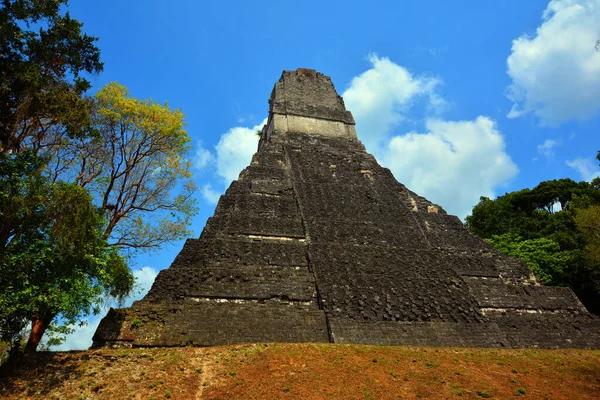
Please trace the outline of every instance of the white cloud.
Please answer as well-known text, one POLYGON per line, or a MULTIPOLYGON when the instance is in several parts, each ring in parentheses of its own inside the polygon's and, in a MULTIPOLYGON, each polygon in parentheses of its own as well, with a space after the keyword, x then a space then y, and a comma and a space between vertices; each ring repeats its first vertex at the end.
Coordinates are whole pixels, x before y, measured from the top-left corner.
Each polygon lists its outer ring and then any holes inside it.
POLYGON ((204 185, 201 189, 201 193, 204 198, 208 203, 213 205, 217 204, 218 201, 222 193, 213 189, 212 185, 209 183, 204 185))
POLYGON ((373 153, 381 163, 392 171, 397 179, 411 189, 444 207, 448 212, 463 217, 468 214, 481 196, 494 197, 494 187, 505 184, 517 174, 517 168, 505 151, 504 138, 490 118, 482 116, 466 121, 446 121, 438 117, 447 104, 435 90, 442 84, 440 78, 413 75, 405 68, 384 57, 372 55, 369 59, 373 67, 351 80, 350 86, 343 95, 347 107, 354 115, 357 125, 357 134, 369 152, 373 153), (400 132, 400 121, 407 120, 425 120, 426 133, 400 132), (416 115, 414 104, 421 99, 427 102, 423 115, 416 115), (435 119, 429 116, 432 112, 439 115, 435 119))
POLYGON ((214 162, 214 156, 210 151, 203 147, 202 143, 198 141, 195 154, 194 161, 194 166, 198 169, 203 169, 205 168, 214 162))
POLYGON ((542 125, 556 126, 568 120, 585 120, 594 116, 600 108, 600 54, 594 49, 596 41, 600 39, 600 0, 551 0, 543 15, 543 21, 533 36, 523 35, 513 41, 511 55, 507 58, 508 74, 512 79, 512 84, 508 87, 507 96, 514 103, 507 117, 514 118, 531 113, 537 117, 542 125))
POLYGON ((105 311, 100 315, 91 317, 85 321, 83 326, 76 326, 74 332, 66 337, 66 340, 61 345, 52 347, 52 351, 87 350, 92 344, 92 338, 100 322, 101 318, 105 315, 105 311))
MULTIPOLYGON (((75 326, 73 334, 67 335, 65 342, 59 346, 52 347, 53 352, 54 351, 83 350, 89 348, 92 343, 92 338, 101 320, 106 314, 108 306, 99 315, 90 317, 83 322, 88 322, 82 326, 75 326)), ((125 300, 124 306, 129 307, 134 301, 139 300, 147 294, 153 283, 158 273, 154 268, 146 266, 133 272, 136 282, 136 286, 132 295, 125 300)))
POLYGON ((379 57, 375 54, 371 54, 369 58, 372 68, 352 79, 350 86, 342 95, 348 109, 353 113, 360 138, 367 147, 373 149, 384 141, 392 128, 407 118, 407 113, 417 100, 425 98, 428 102, 428 108, 432 111, 439 111, 444 108, 445 102, 435 91, 436 87, 441 84, 441 80, 435 77, 417 76, 412 74, 405 68, 394 63, 386 57, 379 57))
POLYGON ((590 181, 597 177, 600 177, 600 168, 598 164, 597 160, 590 157, 591 158, 578 158, 571 160, 565 162, 568 166, 576 170, 585 181, 590 181))
POLYGON ((554 148, 562 145, 561 141, 557 141, 552 139, 546 139, 543 143, 537 146, 537 152, 542 155, 548 160, 550 160, 554 159, 555 154, 554 152, 554 148))
POLYGON ((381 158, 382 163, 390 169, 398 180, 417 193, 442 206, 449 212, 463 218, 471 211, 472 206, 478 202, 480 196, 494 197, 494 187, 505 184, 517 174, 518 170, 516 166, 505 152, 504 139, 492 120, 487 117, 480 116, 473 121, 447 121, 432 119, 426 122, 427 133, 420 134, 412 132, 405 135, 395 137, 390 141, 387 149, 381 158))
POLYGON ((158 272, 157 270, 149 266, 145 266, 140 269, 133 271, 136 287, 134 293, 124 301, 124 306, 130 306, 133 301, 139 300, 145 296, 148 292, 153 284, 158 272))
POLYGON ((235 127, 222 135, 218 143, 215 147, 216 153, 217 174, 222 178, 223 182, 227 185, 232 181, 238 178, 239 173, 250 163, 253 154, 256 152, 259 138, 256 131, 262 128, 266 122, 266 118, 262 123, 251 128, 241 127, 235 127))
POLYGON ((232 181, 238 178, 239 174, 244 168, 250 164, 253 154, 257 151, 259 136, 256 134, 257 130, 261 130, 267 119, 265 118, 261 123, 253 127, 236 127, 232 128, 221 136, 219 141, 212 152, 203 147, 201 143, 198 142, 194 163, 197 168, 201 169, 209 166, 213 167, 218 178, 217 182, 209 182, 202 185, 201 193, 206 202, 212 205, 216 204, 220 196, 232 181))

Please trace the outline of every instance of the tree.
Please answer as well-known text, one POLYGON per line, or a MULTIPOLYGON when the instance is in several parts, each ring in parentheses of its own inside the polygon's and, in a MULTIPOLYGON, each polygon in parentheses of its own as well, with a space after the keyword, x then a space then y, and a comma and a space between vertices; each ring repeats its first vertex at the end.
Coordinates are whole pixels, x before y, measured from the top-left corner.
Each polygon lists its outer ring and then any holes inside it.
POLYGON ((0 284, 4 293, 0 299, 0 326, 3 338, 11 338, 28 321, 32 321, 32 334, 27 345, 28 350, 34 350, 53 319, 59 316, 69 325, 97 309, 102 293, 120 297, 131 289, 131 273, 121 254, 123 249, 142 250, 157 249, 161 244, 188 236, 187 226, 196 209, 192 193, 194 189, 185 155, 191 141, 183 128, 183 113, 152 101, 132 99, 126 88, 115 83, 103 88, 93 99, 83 96, 90 84, 82 75, 100 72, 102 68, 94 38, 81 32, 82 25, 60 9, 68 0, 0 0, 0 155, 0 202, 0 284), (77 250, 66 251, 69 243, 78 243, 77 250), (70 201, 72 209, 68 210, 58 203, 70 201), (66 227, 70 225, 81 224, 70 232, 66 227), (78 222, 70 215, 85 219, 78 222), (56 277, 60 284, 51 280, 56 277))
POLYGON ((114 83, 100 90, 94 98, 91 119, 96 134, 92 137, 60 137, 61 132, 49 131, 47 138, 49 145, 33 151, 3 155, 6 199, 3 209, 7 211, 0 219, 3 267, 0 271, 0 283, 7 293, 2 304, 6 308, 0 318, 13 334, 23 321, 31 321, 32 332, 26 347, 27 351, 35 351, 44 333, 59 314, 70 325, 91 312, 96 312, 103 291, 113 295, 124 296, 131 288, 131 273, 118 251, 122 249, 142 250, 155 249, 166 242, 189 236, 187 226, 196 210, 189 161, 185 157, 190 140, 183 127, 183 113, 151 101, 132 98, 125 87, 114 83), (79 250, 61 253, 57 248, 67 248, 69 242, 79 250), (64 203, 76 208, 72 209, 58 207, 64 203), (81 229, 66 229, 79 224, 81 229), (54 276, 61 281, 60 285, 53 281, 54 276), (82 200, 85 193, 87 203, 82 200))
POLYGON ((574 211, 583 205, 600 204, 600 191, 588 182, 575 182, 570 179, 561 179, 541 182, 533 189, 526 189, 508 193, 493 200, 483 196, 473 210, 472 215, 466 217, 466 224, 474 233, 483 238, 489 239, 494 235, 501 235, 505 233, 514 233, 525 239, 530 239, 546 237, 555 241, 564 249, 574 249, 581 248, 583 237, 577 230, 573 219, 574 211), (554 211, 558 204, 561 211, 554 211))
POLYGON ((591 206, 578 211, 575 217, 577 227, 584 236, 585 240, 585 245, 583 251, 583 255, 584 261, 580 267, 582 269, 578 275, 582 277, 579 283, 583 297, 592 299, 589 301, 596 301, 596 305, 600 300, 600 296, 596 296, 600 291, 600 206, 596 205, 591 206))
POLYGON ((525 240, 521 237, 513 233, 507 233, 502 235, 493 235, 491 239, 485 239, 493 246, 505 255, 512 257, 519 258, 525 261, 537 278, 543 283, 558 286, 566 286, 568 283, 565 274, 571 264, 577 261, 578 252, 570 250, 561 250, 557 242, 547 238, 543 238, 529 239, 525 240))
POLYGON ((164 243, 189 237, 190 233, 187 227, 196 211, 196 201, 192 196, 196 188, 191 178, 191 162, 185 157, 190 148, 190 139, 184 128, 184 114, 179 110, 171 110, 167 104, 161 105, 149 100, 141 100, 131 97, 126 87, 112 82, 97 93, 91 119, 97 136, 79 138, 66 141, 52 148, 48 171, 50 178, 70 181, 88 190, 93 196, 99 208, 105 213, 107 220, 102 236, 112 245, 123 249, 144 250, 155 249, 164 243))
POLYGON ((189 162, 185 157, 190 140, 185 130, 182 112, 150 101, 132 98, 125 87, 112 83, 100 90, 94 98, 91 117, 95 135, 74 138, 54 137, 51 130, 46 138, 50 144, 40 149, 34 157, 42 157, 47 161, 33 164, 29 169, 40 168, 40 174, 27 173, 20 177, 32 184, 18 186, 27 189, 14 196, 20 206, 36 204, 28 219, 15 224, 19 230, 28 225, 35 228, 27 235, 21 235, 18 241, 13 238, 9 246, 28 250, 22 253, 8 254, 5 271, 28 265, 15 282, 28 285, 28 293, 11 286, 8 291, 18 294, 4 302, 19 305, 8 309, 9 315, 32 321, 32 332, 26 347, 27 351, 34 351, 51 322, 59 314, 70 325, 85 315, 96 311, 103 291, 115 296, 127 294, 131 288, 131 273, 119 253, 120 249, 145 250, 158 248, 162 243, 187 237, 189 221, 196 210, 189 162), (78 219, 89 222, 81 233, 76 229, 55 234, 46 233, 40 238, 31 232, 54 232, 47 223, 50 219, 65 222, 64 227, 77 224, 78 219), (41 268, 48 275, 59 275, 63 286, 57 287, 32 283, 31 274, 41 268), (58 239, 62 246, 75 245, 79 252, 62 254, 54 249, 58 239), (63 198, 67 194, 86 196, 87 206, 63 198), (69 219, 58 205, 59 201, 79 208, 69 211, 69 219), (71 271, 78 276, 63 276, 61 271, 71 271))
MULTIPOLYGON (((7 310, 20 308, 14 297, 6 304, 8 292, 22 278, 28 283, 27 270, 20 270, 19 275, 12 269, 24 266, 13 263, 28 252, 32 257, 37 247, 17 249, 17 243, 36 233, 43 236, 49 232, 47 223, 52 217, 49 213, 58 208, 45 208, 46 204, 54 204, 52 199, 62 193, 40 175, 46 159, 35 154, 50 143, 49 138, 80 137, 91 133, 89 109, 92 103, 84 94, 90 85, 83 75, 102 71, 98 48, 94 44, 96 39, 81 32, 82 24, 60 10, 68 0, 1 0, 0 5, 0 117, 0 200, 2 207, 0 211, 0 281, 4 303, 0 307, 0 332, 4 338, 24 324, 28 315, 7 310)), ((47 261, 38 267, 41 271, 50 266, 47 261)), ((42 238, 35 242, 40 245, 42 238)))
POLYGON ((575 219, 578 229, 585 235, 586 241, 586 252, 591 261, 600 265, 600 206, 594 205, 578 211, 575 219))
POLYGON ((600 247, 596 247, 598 210, 600 206, 600 179, 597 178, 591 182, 576 182, 569 179, 562 179, 542 182, 532 189, 525 189, 505 194, 494 200, 483 197, 466 219, 466 225, 477 235, 487 240, 504 254, 523 259, 542 282, 551 285, 567 285, 571 287, 590 311, 600 314, 600 263, 592 254, 600 254, 600 247))
MULTIPOLYGON (((99 312, 103 294, 122 298, 132 290, 133 276, 122 256, 103 239, 104 219, 87 192, 77 185, 61 182, 53 183, 26 170, 20 173, 13 167, 18 167, 22 160, 13 156, 17 161, 11 165, 8 155, 4 155, 3 174, 2 210, 10 210, 10 214, 21 219, 2 246, 0 258, 0 322, 2 340, 13 342, 18 341, 25 325, 31 321, 31 332, 25 350, 33 353, 53 320, 60 314, 66 325, 72 325, 86 315, 99 312)), ((30 167, 36 167, 34 158, 30 167)))
POLYGON ((69 0, 2 0, 0 6, 0 92, 0 152, 21 152, 24 142, 29 141, 29 145, 38 145, 51 128, 72 135, 82 135, 88 132, 90 101, 82 96, 91 84, 80 74, 101 72, 103 65, 99 59, 99 50, 94 44, 95 39, 81 32, 82 24, 67 14, 61 14, 60 9, 69 0), (40 27, 36 33, 31 26, 40 27))

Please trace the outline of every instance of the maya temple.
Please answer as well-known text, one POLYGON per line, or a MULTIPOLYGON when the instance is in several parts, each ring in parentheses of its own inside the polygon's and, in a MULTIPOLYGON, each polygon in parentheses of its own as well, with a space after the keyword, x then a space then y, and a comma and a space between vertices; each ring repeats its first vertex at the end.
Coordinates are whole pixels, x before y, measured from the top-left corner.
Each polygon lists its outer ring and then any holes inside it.
POLYGON ((198 239, 189 239, 170 267, 160 272, 148 294, 129 308, 111 309, 94 334, 94 346, 206 346, 253 342, 320 342, 401 345, 484 347, 600 348, 600 318, 589 314, 570 288, 541 286, 524 262, 504 256, 469 231, 459 219, 400 184, 388 169, 381 167, 357 138, 354 119, 328 77, 309 68, 283 72, 269 99, 269 117, 261 135, 257 151, 250 164, 228 188, 198 239))

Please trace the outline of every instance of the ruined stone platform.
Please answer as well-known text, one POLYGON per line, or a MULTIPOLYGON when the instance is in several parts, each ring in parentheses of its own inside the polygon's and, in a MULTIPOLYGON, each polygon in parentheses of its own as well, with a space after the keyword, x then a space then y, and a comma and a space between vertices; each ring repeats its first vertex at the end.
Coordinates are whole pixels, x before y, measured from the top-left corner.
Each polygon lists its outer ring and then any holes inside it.
POLYGON ((250 342, 324 342, 399 345, 560 348, 565 347, 600 348, 600 320, 588 312, 570 289, 541 286, 523 262, 503 256, 464 227, 459 219, 398 183, 388 169, 382 168, 356 137, 354 121, 328 77, 311 70, 285 71, 271 94, 269 118, 251 163, 220 199, 213 217, 209 219, 199 239, 189 239, 170 267, 160 272, 147 296, 126 309, 111 309, 94 334, 94 346, 116 345, 135 346, 206 346, 250 342))

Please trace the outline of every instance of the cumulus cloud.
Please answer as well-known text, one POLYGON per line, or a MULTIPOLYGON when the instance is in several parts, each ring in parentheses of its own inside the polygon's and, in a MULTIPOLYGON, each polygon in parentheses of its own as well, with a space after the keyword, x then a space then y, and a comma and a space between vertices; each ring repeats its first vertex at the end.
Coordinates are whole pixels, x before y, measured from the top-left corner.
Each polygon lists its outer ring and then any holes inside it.
POLYGON ((412 190, 441 205, 453 214, 464 217, 471 211, 471 207, 477 203, 480 196, 494 197, 494 187, 505 184, 517 174, 518 169, 506 153, 503 137, 492 120, 488 117, 480 116, 473 121, 445 121, 437 119, 431 119, 426 122, 426 133, 410 133, 392 138, 381 160, 394 174, 397 179, 412 190))
POLYGON ((66 340, 61 345, 52 347, 53 351, 85 350, 92 346, 92 338, 99 324, 101 319, 104 315, 98 316, 91 317, 84 322, 84 325, 80 326, 76 326, 74 332, 66 337, 66 340))
POLYGON ((201 191, 203 197, 209 204, 216 205, 221 195, 221 192, 213 189, 212 185, 209 183, 202 186, 201 191))
POLYGON ((214 162, 214 156, 210 151, 203 147, 202 143, 198 142, 194 158, 194 167, 198 169, 203 169, 205 168, 214 162))
POLYGON ((216 155, 216 168, 217 174, 221 177, 223 182, 227 185, 238 177, 239 173, 249 164, 253 155, 257 149, 259 137, 256 133, 257 130, 262 129, 263 125, 266 124, 266 118, 262 123, 251 128, 243 127, 235 127, 222 135, 218 143, 215 147, 216 155))
POLYGON ((207 203, 212 205, 217 203, 220 196, 231 182, 238 178, 239 174, 244 168, 250 164, 252 156, 257 150, 259 138, 256 132, 261 129, 267 121, 266 117, 261 123, 253 127, 235 127, 222 134, 213 152, 203 147, 201 143, 198 143, 194 161, 195 166, 200 169, 211 168, 214 170, 217 180, 203 184, 201 188, 201 193, 204 199, 207 203))
MULTIPOLYGON (((89 317, 82 326, 76 326, 73 333, 67 336, 65 342, 59 346, 52 347, 52 350, 57 351, 80 350, 84 350, 88 348, 92 345, 92 338, 101 320, 105 315, 108 310, 108 306, 97 316, 89 317)), ((134 301, 139 300, 147 294, 153 283, 158 273, 153 267, 146 266, 132 272, 135 278, 136 286, 131 296, 124 300, 124 307, 129 307, 134 301)))
POLYGON ((590 157, 591 158, 578 158, 571 160, 565 162, 568 166, 576 170, 580 174, 581 178, 587 181, 590 181, 597 177, 600 177, 600 168, 598 164, 597 160, 590 157))
POLYGON ((410 108, 419 100, 425 100, 430 111, 438 112, 444 108, 445 102, 435 91, 436 87, 441 84, 441 79, 434 77, 413 75, 406 68, 394 63, 388 58, 371 54, 368 59, 371 64, 372 68, 353 78, 348 89, 342 95, 347 107, 353 114, 356 121, 356 126, 363 142, 369 148, 374 148, 389 136, 391 128, 407 119, 410 108))
POLYGON ((600 0, 551 0, 543 15, 543 21, 532 37, 525 34, 512 41, 512 51, 507 60, 508 74, 513 80, 507 91, 507 96, 514 103, 507 117, 514 118, 528 114, 536 115, 542 125, 556 126, 568 120, 585 120, 594 116, 600 108, 600 56, 594 47, 600 35, 600 0))
POLYGON ((135 289, 133 294, 125 300, 124 305, 129 306, 134 301, 139 300, 145 296, 148 292, 153 284, 158 272, 157 270, 149 266, 145 266, 140 269, 133 271, 133 274, 135 278, 136 289, 135 289))
POLYGON ((537 152, 548 160, 550 160, 554 159, 555 154, 554 152, 554 148, 562 145, 561 141, 557 141, 552 139, 546 139, 543 143, 537 146, 537 152))
POLYGON ((473 120, 461 121, 446 121, 439 117, 447 105, 436 90, 442 83, 440 78, 412 74, 405 68, 384 57, 373 55, 369 58, 371 68, 353 79, 343 95, 347 107, 355 116, 358 136, 368 150, 375 155, 382 165, 388 167, 399 181, 418 193, 441 205, 452 214, 464 217, 478 201, 480 196, 494 197, 494 188, 505 184, 517 174, 518 169, 506 153, 504 139, 494 122, 489 117, 479 116, 473 120), (420 133, 403 131, 400 123, 405 120, 425 121, 425 132, 420 133), (425 107, 415 107, 418 101, 425 101, 425 107))

